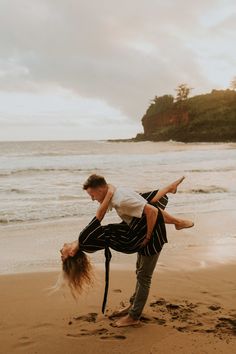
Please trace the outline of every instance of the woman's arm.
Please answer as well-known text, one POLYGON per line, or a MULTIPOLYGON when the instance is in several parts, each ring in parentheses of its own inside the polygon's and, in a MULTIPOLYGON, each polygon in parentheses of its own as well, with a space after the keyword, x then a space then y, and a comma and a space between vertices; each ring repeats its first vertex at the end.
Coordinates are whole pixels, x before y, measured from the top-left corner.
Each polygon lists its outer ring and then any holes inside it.
POLYGON ((105 197, 103 201, 100 205, 96 213, 96 218, 100 221, 102 221, 106 213, 111 199, 114 193, 115 189, 116 188, 112 185, 108 184, 108 190, 105 197))

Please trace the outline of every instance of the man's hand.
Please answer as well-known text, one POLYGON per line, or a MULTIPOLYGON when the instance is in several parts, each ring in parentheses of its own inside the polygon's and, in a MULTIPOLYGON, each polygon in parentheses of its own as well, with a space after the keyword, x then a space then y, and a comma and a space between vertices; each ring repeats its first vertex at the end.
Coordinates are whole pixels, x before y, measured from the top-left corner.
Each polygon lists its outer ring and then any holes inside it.
POLYGON ((149 204, 146 204, 144 208, 144 214, 146 215, 147 225, 147 231, 146 238, 144 241, 144 243, 148 243, 151 238, 153 230, 157 220, 158 213, 158 209, 153 206, 149 204))
POLYGON ((149 242, 151 238, 147 237, 147 234, 145 238, 143 241, 140 246, 140 248, 142 248, 146 246, 149 242))

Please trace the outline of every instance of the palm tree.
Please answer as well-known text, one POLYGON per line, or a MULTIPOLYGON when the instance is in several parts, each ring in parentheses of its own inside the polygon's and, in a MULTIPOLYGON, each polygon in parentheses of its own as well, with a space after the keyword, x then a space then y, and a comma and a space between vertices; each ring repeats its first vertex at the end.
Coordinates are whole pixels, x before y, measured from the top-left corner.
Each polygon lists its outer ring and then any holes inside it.
POLYGON ((177 92, 176 100, 177 102, 182 101, 187 99, 190 93, 190 92, 193 88, 188 87, 188 85, 186 84, 182 84, 178 85, 177 89, 174 90, 177 91, 177 92))

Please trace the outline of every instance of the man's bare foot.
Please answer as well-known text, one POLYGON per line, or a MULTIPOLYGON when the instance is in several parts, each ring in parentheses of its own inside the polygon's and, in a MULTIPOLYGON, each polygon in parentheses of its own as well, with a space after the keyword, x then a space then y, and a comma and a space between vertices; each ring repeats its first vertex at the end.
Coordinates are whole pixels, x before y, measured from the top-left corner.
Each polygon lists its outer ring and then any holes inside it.
POLYGON ((126 315, 128 316, 123 317, 117 321, 115 323, 116 326, 119 327, 134 326, 139 324, 140 323, 139 320, 134 320, 130 315, 126 315))
POLYGON ((115 311, 109 316, 110 318, 115 317, 121 317, 127 315, 129 310, 130 309, 132 305, 130 303, 129 305, 125 307, 120 309, 117 311, 115 311))
POLYGON ((194 222, 193 222, 190 220, 183 220, 177 224, 175 224, 175 226, 176 230, 180 230, 186 228, 190 228, 194 226, 194 222))
POLYGON ((182 182, 185 178, 185 176, 183 176, 177 180, 170 185, 170 187, 169 192, 175 194, 177 192, 177 188, 182 182))

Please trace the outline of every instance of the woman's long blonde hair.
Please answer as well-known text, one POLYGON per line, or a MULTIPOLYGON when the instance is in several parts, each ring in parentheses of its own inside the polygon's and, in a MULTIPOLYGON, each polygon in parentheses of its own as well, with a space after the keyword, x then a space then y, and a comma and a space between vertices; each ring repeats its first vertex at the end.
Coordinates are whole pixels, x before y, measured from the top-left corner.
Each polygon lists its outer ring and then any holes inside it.
POLYGON ((63 277, 69 287, 74 298, 81 293, 86 285, 91 285, 93 278, 92 267, 90 262, 87 256, 83 251, 79 250, 73 257, 69 257, 63 261, 62 265, 63 277))

